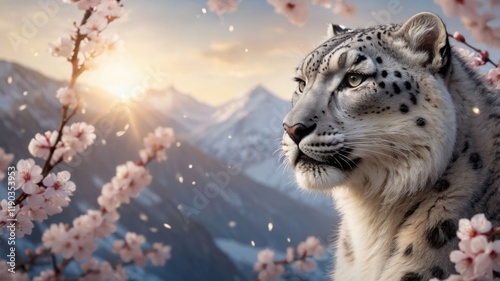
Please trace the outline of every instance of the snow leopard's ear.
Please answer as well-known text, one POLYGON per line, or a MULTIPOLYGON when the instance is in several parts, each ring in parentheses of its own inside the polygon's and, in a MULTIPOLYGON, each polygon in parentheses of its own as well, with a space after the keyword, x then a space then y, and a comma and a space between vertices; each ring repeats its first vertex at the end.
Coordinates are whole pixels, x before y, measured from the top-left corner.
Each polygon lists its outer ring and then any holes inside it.
POLYGON ((451 51, 446 28, 442 20, 435 14, 426 12, 422 12, 415 15, 406 22, 396 34, 396 36, 401 36, 411 50, 418 52, 425 52, 427 56, 423 65, 426 66, 430 65, 434 71, 444 74, 449 66, 450 62, 451 51))
POLYGON ((351 29, 341 25, 338 25, 330 23, 329 25, 328 23, 327 33, 327 37, 330 38, 337 36, 337 35, 351 31, 351 29))

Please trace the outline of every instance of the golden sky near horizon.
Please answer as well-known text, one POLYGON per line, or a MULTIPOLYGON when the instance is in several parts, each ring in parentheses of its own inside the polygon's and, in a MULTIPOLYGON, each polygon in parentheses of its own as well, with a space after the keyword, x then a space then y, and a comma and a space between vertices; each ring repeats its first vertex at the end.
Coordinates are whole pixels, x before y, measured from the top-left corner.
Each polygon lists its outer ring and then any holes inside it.
MULTIPOLYGON (((235 13, 219 16, 209 11, 203 12, 206 7, 206 0, 155 0, 131 1, 123 0, 127 14, 109 26, 105 34, 118 34, 124 43, 125 50, 113 56, 101 58, 100 68, 92 72, 84 73, 80 81, 100 87, 117 94, 127 93, 144 84, 144 80, 155 76, 159 88, 173 85, 181 91, 192 95, 199 100, 212 104, 220 104, 260 84, 282 98, 288 99, 296 86, 292 81, 293 69, 303 56, 324 39, 327 22, 334 22, 353 27, 364 27, 369 22, 401 22, 417 12, 427 10, 437 13, 443 17, 450 29, 464 31, 458 20, 446 18, 439 7, 431 1, 400 0, 398 13, 388 14, 388 1, 353 0, 358 6, 358 15, 352 19, 337 18, 330 10, 314 6, 310 6, 311 16, 306 25, 299 27, 290 24, 283 15, 275 14, 273 8, 264 0, 243 0, 235 13)), ((70 32, 73 21, 79 21, 82 15, 73 4, 65 4, 60 0, 3 0, 0 12, 0 59, 17 62, 57 79, 69 79, 70 64, 63 59, 52 57, 48 51, 48 43, 70 32), (12 43, 12 33, 23 38, 17 45, 12 43)))

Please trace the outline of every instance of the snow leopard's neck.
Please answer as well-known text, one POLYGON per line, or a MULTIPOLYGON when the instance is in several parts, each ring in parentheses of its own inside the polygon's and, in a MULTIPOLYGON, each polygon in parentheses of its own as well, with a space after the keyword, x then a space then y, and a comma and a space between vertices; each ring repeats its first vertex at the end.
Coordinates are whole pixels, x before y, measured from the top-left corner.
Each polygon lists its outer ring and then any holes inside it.
MULTIPOLYGON (((364 257, 356 257, 360 271, 366 271, 368 275, 376 276, 382 271, 388 259, 399 246, 394 244, 404 224, 416 223, 409 221, 414 213, 428 213, 422 218, 439 220, 451 215, 458 218, 472 216, 478 210, 482 210, 484 206, 475 206, 471 200, 481 205, 480 194, 491 188, 485 181, 500 170, 494 166, 495 159, 500 157, 499 149, 500 145, 500 116, 498 108, 499 100, 484 83, 482 79, 454 53, 449 71, 444 81, 455 107, 456 121, 456 133, 455 142, 450 144, 453 148, 446 167, 437 178, 426 178, 424 184, 424 188, 414 188, 420 191, 389 201, 383 193, 371 193, 370 189, 376 180, 366 178, 355 181, 345 187, 333 191, 336 206, 340 211, 342 219, 340 230, 339 250, 345 252, 347 247, 352 253, 364 253, 364 257), (455 200, 455 206, 441 206, 439 201, 443 198, 455 200), (348 247, 340 245, 346 241, 351 241, 348 247)), ((390 185, 392 171, 388 171, 383 182, 390 185)), ((380 178, 380 171, 378 171, 374 178, 380 178)), ((395 171, 405 171, 394 166, 395 171)), ((401 166, 407 165, 412 163, 401 163, 401 166)), ((432 156, 439 157, 439 153, 432 156)))

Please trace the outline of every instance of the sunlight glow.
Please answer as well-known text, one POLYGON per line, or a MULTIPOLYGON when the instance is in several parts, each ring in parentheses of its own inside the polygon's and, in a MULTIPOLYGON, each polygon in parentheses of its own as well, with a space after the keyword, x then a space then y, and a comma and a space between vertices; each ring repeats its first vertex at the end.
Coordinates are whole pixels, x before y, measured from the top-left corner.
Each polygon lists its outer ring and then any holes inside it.
POLYGON ((145 73, 141 73, 138 68, 134 66, 125 59, 121 60, 113 60, 113 61, 100 64, 98 69, 90 73, 93 83, 99 87, 101 87, 109 93, 114 95, 122 101, 126 101, 134 95, 138 95, 140 90, 146 90, 142 85, 143 76, 148 75, 145 73))

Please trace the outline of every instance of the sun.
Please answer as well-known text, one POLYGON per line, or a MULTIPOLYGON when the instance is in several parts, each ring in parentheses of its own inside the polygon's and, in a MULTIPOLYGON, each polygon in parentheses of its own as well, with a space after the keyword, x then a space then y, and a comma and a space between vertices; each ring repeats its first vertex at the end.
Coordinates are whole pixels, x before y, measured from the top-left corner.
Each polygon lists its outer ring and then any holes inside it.
MULTIPOLYGON (((105 90, 116 97, 121 100, 129 100, 133 95, 137 95, 137 91, 142 85, 141 72, 138 67, 135 66, 126 60, 113 60, 113 61, 100 64, 99 68, 89 74, 87 78, 93 84, 105 90)), ((146 74, 142 74, 143 77, 146 74)))

